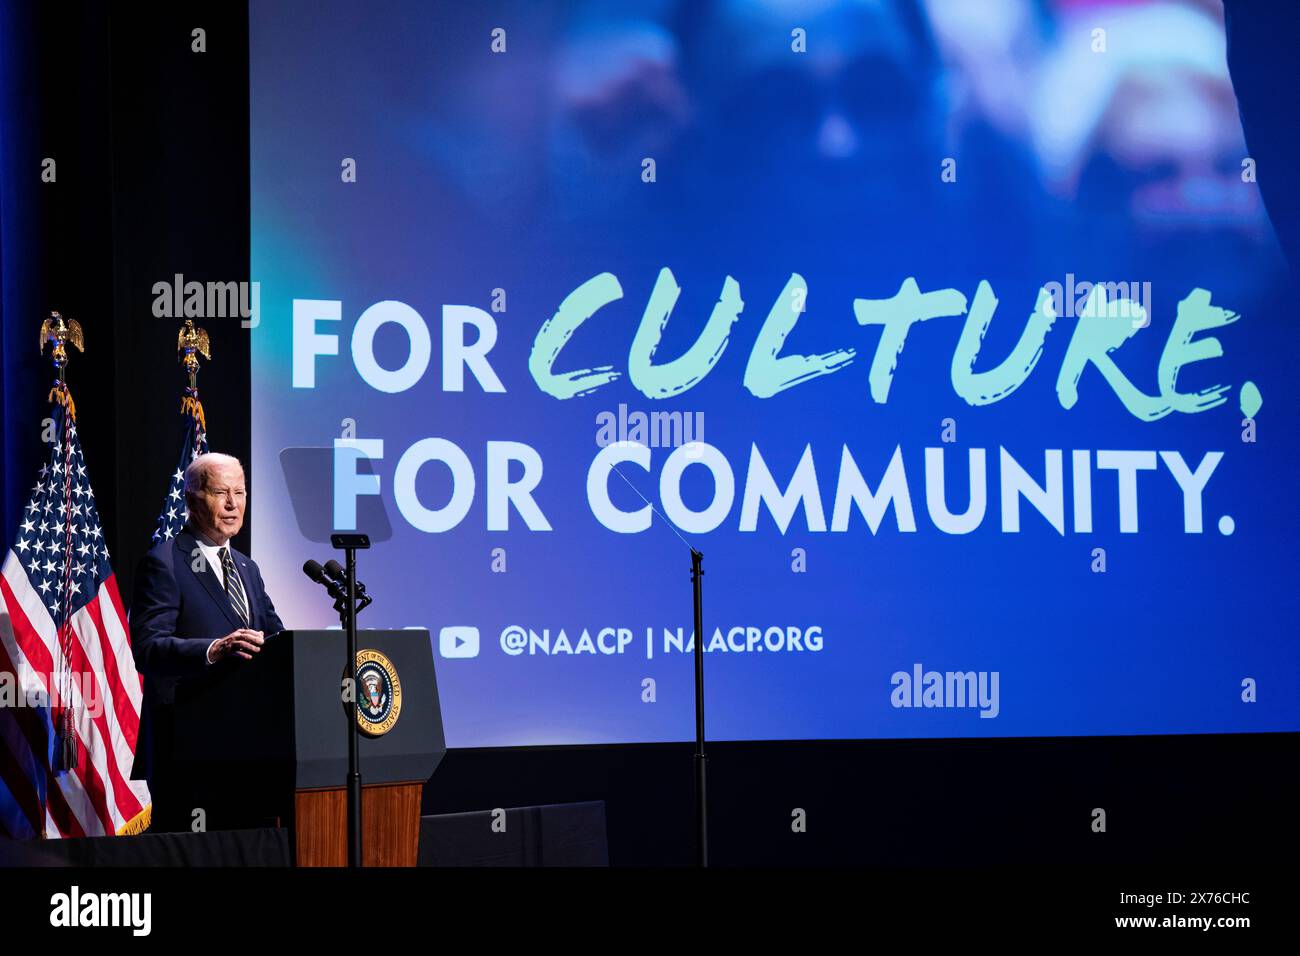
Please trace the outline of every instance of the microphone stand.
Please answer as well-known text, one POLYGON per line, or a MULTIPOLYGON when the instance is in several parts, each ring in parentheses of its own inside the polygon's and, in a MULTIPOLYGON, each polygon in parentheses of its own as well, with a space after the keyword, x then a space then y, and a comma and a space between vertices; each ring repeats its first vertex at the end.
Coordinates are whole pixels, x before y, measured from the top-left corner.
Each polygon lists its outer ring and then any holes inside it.
POLYGON ((694 682, 696 737, 696 750, 694 762, 697 866, 708 867, 707 805, 706 788, 706 768, 704 716, 704 694, 703 649, 704 637, 702 621, 702 553, 691 547, 694 626, 695 635, 694 648, 694 682))
POLYGON ((702 605, 702 552, 690 545, 667 519, 662 516, 646 496, 615 466, 611 469, 663 520, 681 542, 689 547, 691 554, 691 576, 693 588, 694 648, 694 692, 696 735, 693 764, 694 776, 696 856, 696 864, 700 867, 708 867, 707 800, 707 758, 705 753, 704 702, 704 641, 702 605))
POLYGON ((356 683, 357 632, 356 626, 357 600, 356 565, 356 549, 369 547, 368 536, 359 534, 334 534, 332 538, 332 546, 343 549, 345 556, 346 602, 340 615, 347 634, 347 658, 345 672, 346 685, 351 689, 353 698, 351 707, 347 708, 348 720, 347 824, 348 844, 348 867, 359 868, 362 864, 362 786, 359 762, 359 730, 357 718, 358 694, 356 683))
POLYGON ((359 763, 359 731, 356 716, 358 698, 355 677, 357 642, 355 601, 356 597, 355 548, 347 547, 345 553, 347 604, 347 680, 353 694, 349 725, 347 794, 349 868, 359 868, 362 863, 361 790, 361 779, 359 763))

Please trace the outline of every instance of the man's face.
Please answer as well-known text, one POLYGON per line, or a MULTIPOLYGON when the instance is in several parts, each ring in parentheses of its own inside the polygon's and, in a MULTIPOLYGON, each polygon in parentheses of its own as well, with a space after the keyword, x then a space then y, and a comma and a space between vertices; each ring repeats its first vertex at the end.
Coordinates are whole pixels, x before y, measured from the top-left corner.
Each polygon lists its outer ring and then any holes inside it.
POLYGON ((191 502, 191 520, 196 529, 217 544, 222 545, 241 530, 246 506, 246 491, 243 470, 237 465, 221 464, 210 467, 206 473, 204 487, 191 502))

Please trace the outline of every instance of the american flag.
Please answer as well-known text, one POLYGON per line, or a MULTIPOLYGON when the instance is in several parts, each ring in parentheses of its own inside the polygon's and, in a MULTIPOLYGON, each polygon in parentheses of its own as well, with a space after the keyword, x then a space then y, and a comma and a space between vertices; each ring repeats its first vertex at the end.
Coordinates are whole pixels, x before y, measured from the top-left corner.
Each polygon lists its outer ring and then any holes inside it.
POLYGON ((141 681, 135 668, 126 620, 95 506, 66 385, 59 384, 52 394, 53 436, 49 461, 42 467, 0 574, 0 704, 0 750, 0 829, 12 837, 66 837, 138 832, 147 825, 150 796, 145 782, 130 780, 141 709, 141 681), (71 769, 58 770, 62 742, 57 730, 67 718, 76 743, 71 769))
POLYGON ((188 519, 184 494, 184 471, 193 459, 209 451, 203 410, 197 396, 197 388, 187 388, 182 404, 182 413, 185 419, 185 427, 180 456, 177 467, 170 480, 167 494, 156 524, 153 541, 172 538, 180 531, 188 519))

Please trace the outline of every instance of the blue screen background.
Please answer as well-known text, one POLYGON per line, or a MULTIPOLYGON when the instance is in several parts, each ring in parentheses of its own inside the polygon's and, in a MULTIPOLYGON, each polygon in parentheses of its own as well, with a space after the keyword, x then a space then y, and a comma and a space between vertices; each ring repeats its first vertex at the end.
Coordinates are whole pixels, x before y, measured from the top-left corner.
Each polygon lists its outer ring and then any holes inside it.
MULTIPOLYGON (((820 626, 822 650, 707 654, 707 731, 713 739, 1036 736, 1297 730, 1295 431, 1288 423, 1296 382, 1291 285, 1254 182, 1242 178, 1246 149, 1223 56, 1223 27, 1199 6, 992 3, 980 18, 943 3, 323 3, 250 4, 253 279, 262 287, 253 344, 252 546, 283 620, 298 629, 335 623, 327 598, 298 571, 305 558, 329 556, 301 515, 329 508, 329 450, 351 420, 357 437, 384 439, 379 506, 389 530, 359 562, 374 599, 363 626, 430 628, 450 747, 672 741, 694 736, 691 655, 662 652, 661 629, 692 627, 688 548, 658 517, 643 534, 615 534, 594 518, 585 491, 602 411, 703 412, 705 441, 725 454, 736 476, 736 503, 716 531, 685 537, 705 554, 704 628, 820 626), (1150 282, 1152 320, 1112 358, 1148 394, 1179 302, 1198 286, 1243 318, 1216 332, 1224 355, 1183 369, 1179 390, 1231 385, 1225 405, 1147 423, 1130 414, 1094 367, 1084 370, 1075 407, 1061 408, 1055 384, 1075 320, 1057 319, 1033 374, 1007 399, 974 408, 954 393, 949 368, 964 318, 936 318, 911 328, 886 403, 873 402, 866 377, 881 332, 856 324, 853 299, 891 297, 909 276, 925 291, 990 283, 999 303, 976 369, 999 363, 1018 341, 1042 285, 1077 280, 1150 282), (828 522, 844 445, 874 489, 897 445, 904 457, 918 531, 900 533, 892 509, 875 535, 855 511, 847 532, 811 532, 801 508, 784 535, 763 508, 755 532, 737 530, 751 444, 783 487, 809 445, 828 522), (671 360, 693 344, 730 275, 746 304, 716 367, 673 399, 650 400, 629 383, 626 356, 661 268, 682 286, 657 357, 671 360), (1225 453, 1204 491, 1204 532, 1184 532, 1182 494, 1164 465, 1138 475, 1139 532, 1120 533, 1115 473, 1093 470, 1093 531, 1072 530, 1070 449, 1178 450, 1193 469, 1208 450, 1225 453), (454 441, 473 462, 478 488, 466 520, 439 535, 413 529, 392 501, 393 472, 403 450, 431 435, 454 441), (391 298, 413 307, 430 326, 434 358, 420 383, 397 395, 371 389, 350 360, 351 328, 367 306, 391 298), (578 285, 603 271, 617 275, 625 295, 584 323, 557 360, 557 370, 612 365, 622 377, 590 394, 560 402, 537 388, 527 362, 538 329, 578 285), (807 305, 781 354, 857 349, 848 366, 761 400, 741 385, 753 339, 793 272, 808 282, 807 305), (545 462, 535 498, 554 530, 487 531, 484 473, 488 440, 526 442, 545 462), (440 320, 444 303, 487 309, 499 332, 489 358, 507 391, 442 390, 440 320), (1001 530, 998 447, 1042 481, 1044 449, 1065 450, 1065 535, 1022 501, 1020 533, 1001 530), (998 716, 985 720, 971 707, 894 707, 891 674, 924 670, 999 673, 998 716), (965 509, 967 450, 987 449, 988 509, 978 529, 960 537, 938 531, 925 509, 924 448, 945 448, 949 507, 965 509), (293 300, 341 300, 340 355, 315 358, 315 388, 293 388, 293 300), (626 626, 637 636, 627 654, 506 655, 497 638, 510 625, 551 633, 626 626), (479 628, 478 656, 443 658, 438 633, 451 625, 479 628), (1263 395, 1254 442, 1244 442, 1239 390, 1249 380, 1263 395), (494 289, 506 290, 506 311, 492 312, 494 289)), ((448 470, 433 463, 420 471, 417 493, 432 508, 451 495, 448 470)), ((407 339, 391 326, 376 335, 375 358, 388 369, 406 361, 407 339)), ((659 508, 658 472, 671 449, 653 448, 651 470, 621 470, 659 508)), ((704 468, 687 468, 682 498, 699 509, 712 494, 704 468)), ((629 511, 643 502, 615 475, 610 498, 629 511)))

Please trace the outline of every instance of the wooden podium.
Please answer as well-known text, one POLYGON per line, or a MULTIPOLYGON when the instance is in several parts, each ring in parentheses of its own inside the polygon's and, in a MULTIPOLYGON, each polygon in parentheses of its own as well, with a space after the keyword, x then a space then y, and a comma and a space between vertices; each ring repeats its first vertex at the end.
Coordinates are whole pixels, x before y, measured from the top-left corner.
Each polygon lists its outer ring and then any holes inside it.
MULTIPOLYGON (((298 866, 345 866, 347 862, 346 790, 348 710, 340 692, 346 656, 346 634, 341 630, 283 632, 270 637, 253 660, 228 659, 213 667, 210 675, 177 693, 173 761, 198 782, 221 780, 228 793, 230 781, 238 781, 242 807, 291 824, 295 859, 298 866)), ((446 752, 429 632, 424 630, 358 630, 358 661, 374 658, 379 669, 390 677, 365 684, 366 668, 358 671, 358 694, 365 716, 381 719, 371 732, 388 727, 381 735, 360 734, 359 751, 363 790, 363 865, 368 866, 412 866, 416 865, 422 790, 446 752)))

